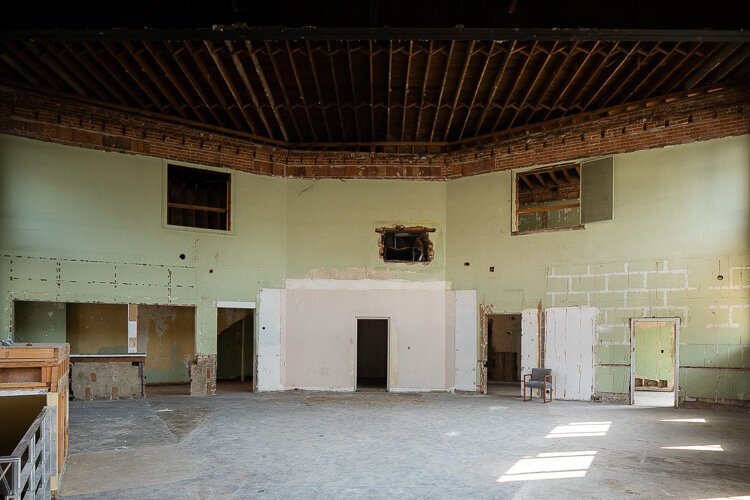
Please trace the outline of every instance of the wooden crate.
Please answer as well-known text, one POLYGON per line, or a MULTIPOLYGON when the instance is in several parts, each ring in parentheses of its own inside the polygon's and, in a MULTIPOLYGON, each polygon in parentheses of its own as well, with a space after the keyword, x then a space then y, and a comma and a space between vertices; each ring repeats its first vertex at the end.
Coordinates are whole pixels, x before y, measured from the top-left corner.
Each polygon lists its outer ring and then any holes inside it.
POLYGON ((52 489, 56 490, 64 470, 68 451, 68 413, 70 354, 69 343, 34 343, 32 344, 14 344, 10 346, 0 346, 0 391, 10 391, 16 393, 47 392, 47 405, 57 407, 57 473, 52 479, 52 489))

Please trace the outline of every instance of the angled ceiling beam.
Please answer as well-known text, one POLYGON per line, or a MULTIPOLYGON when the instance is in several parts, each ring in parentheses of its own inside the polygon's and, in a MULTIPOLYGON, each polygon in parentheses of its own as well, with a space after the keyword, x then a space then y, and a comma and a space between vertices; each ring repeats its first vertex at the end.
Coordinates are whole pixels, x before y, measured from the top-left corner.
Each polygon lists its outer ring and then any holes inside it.
POLYGON ((463 137, 472 111, 475 105, 479 91, 490 61, 494 54, 496 47, 500 47, 500 43, 496 41, 492 41, 488 52, 476 83, 474 86, 474 90, 462 125, 457 139, 459 140, 463 137))
MULTIPOLYGON (((214 47, 209 41, 205 41, 204 44, 207 51, 219 72, 235 103, 245 121, 245 125, 250 127, 254 134, 257 134, 253 120, 247 110, 247 106, 243 101, 233 79, 224 65, 219 52, 219 49, 214 47)), ((250 83, 243 65, 233 45, 227 47, 231 58, 242 81, 260 117, 269 138, 275 138, 262 110, 250 83)), ((210 85, 218 97, 221 93, 215 85, 210 85)), ((209 78, 213 79, 208 71, 205 71, 209 78)), ((227 41, 230 45, 233 42, 227 41)))
POLYGON ((387 88, 386 126, 386 134, 385 139, 386 141, 390 140, 390 127, 392 87, 392 77, 393 49, 393 40, 389 40, 388 59, 387 88))
POLYGON ((354 70, 351 46, 349 41, 346 42, 348 66, 352 95, 352 100, 355 105, 353 112, 355 120, 356 134, 358 143, 362 141, 361 129, 358 115, 360 110, 356 106, 357 101, 356 92, 356 88, 354 76, 354 70))
POLYGON ((159 111, 164 112, 164 107, 160 99, 146 83, 142 80, 138 70, 124 57, 118 52, 115 46, 108 42, 103 42, 104 46, 118 63, 144 93, 153 103, 159 111))
POLYGON ((633 98, 640 99, 647 98, 653 91, 653 86, 649 92, 649 84, 660 69, 664 66, 666 66, 666 62, 672 54, 680 55, 674 51, 670 51, 667 55, 662 57, 656 61, 651 70, 644 77, 640 78, 639 82, 629 93, 625 98, 623 102, 628 102, 633 98), (638 92, 643 88, 645 91, 642 95, 638 92))
MULTIPOLYGON (((178 66, 187 79, 193 89, 197 94, 205 107, 214 118, 222 127, 227 128, 227 124, 223 117, 217 111, 216 106, 213 102, 209 100, 207 95, 200 83, 196 79, 188 65, 182 60, 181 52, 187 50, 185 46, 179 47, 173 46, 171 42, 164 42, 178 66)), ((234 123, 235 121, 234 116, 225 106, 222 108, 234 123)))
POLYGON ((300 101, 302 104, 308 122, 308 126, 312 135, 314 143, 318 141, 317 131, 313 121, 301 81, 295 60, 294 59, 294 54, 290 45, 289 41, 284 41, 290 64, 297 87, 299 95, 300 101))
POLYGON ((136 47, 130 42, 125 41, 123 45, 128 52, 136 61, 149 79, 167 100, 173 108, 184 117, 187 118, 188 116, 184 109, 184 105, 180 105, 172 93, 167 87, 162 80, 154 71, 150 64, 143 55, 140 49, 136 47))
POLYGON ((313 52, 309 40, 305 40, 307 52, 318 96, 318 103, 320 107, 324 122, 326 132, 329 142, 333 142, 333 136, 332 136, 324 103, 316 67, 315 65, 313 52))
POLYGON ((58 75, 67 85, 82 97, 87 97, 89 94, 78 82, 75 78, 71 75, 53 58, 43 51, 35 44, 26 44, 25 47, 31 52, 54 73, 58 75))
POLYGON ((467 55, 462 69, 457 88, 452 105, 450 109, 449 115, 444 135, 444 141, 447 141, 455 113, 461 94, 469 65, 474 53, 474 47, 476 42, 473 40, 468 43, 467 55))
MULTIPOLYGON (((660 43, 656 43, 646 54, 643 59, 636 64, 636 65, 630 72, 623 82, 622 82, 608 94, 607 98, 601 106, 602 107, 607 107, 614 97, 619 95, 629 87, 631 81, 642 76, 642 70, 649 66, 645 63, 661 52, 660 43)), ((621 102, 623 100, 617 99, 621 102)))
POLYGON ((29 55, 25 55, 12 43, 7 43, 3 45, 15 58, 21 64, 26 66, 44 82, 59 91, 61 88, 56 78, 46 69, 39 62, 35 57, 29 55))
POLYGON ((507 94, 505 101, 500 110, 491 130, 492 132, 496 131, 503 117, 513 95, 519 82, 521 81, 526 71, 528 64, 536 50, 537 42, 533 42, 532 46, 528 53, 524 56, 524 60, 520 68, 515 75, 514 81, 507 94))
POLYGON ((518 176, 528 188, 531 192, 532 191, 536 188, 534 186, 527 177, 527 175, 523 174, 519 174, 518 176))
POLYGON ((332 81, 334 85, 334 91, 341 128, 342 136, 345 143, 347 140, 346 124, 343 116, 339 88, 336 76, 336 70, 334 62, 332 46, 330 41, 327 41, 326 46, 328 54, 329 64, 332 77, 332 81))
MULTIPOLYGON (((536 86, 552 56, 553 56, 559 42, 555 42, 551 50, 546 55, 539 69, 535 72, 536 74, 534 78, 528 86, 526 91, 518 104, 507 128, 512 128, 519 115, 526 105, 528 99, 536 86)), ((530 117, 533 116, 535 109, 532 109, 532 113, 530 113, 530 117)), ((533 54, 532 52, 529 56, 530 58, 533 54)))
POLYGON ((95 76, 93 80, 88 76, 94 76, 87 69, 82 70, 77 58, 75 64, 65 53, 63 50, 58 51, 54 45, 47 43, 45 47, 49 53, 56 57, 64 69, 74 76, 94 95, 101 101, 106 101, 110 95, 105 88, 101 86, 95 76))
POLYGON ((699 83, 726 60, 737 50, 743 45, 741 44, 729 44, 724 46, 705 61, 698 65, 700 69, 688 78, 684 85, 685 90, 696 87, 699 83))
POLYGON ((412 39, 409 43, 407 66, 404 89, 404 102, 402 110, 402 118, 400 139, 403 143, 404 139, 406 126, 407 109, 409 90, 409 82, 411 75, 411 69, 413 54, 413 45, 414 43, 412 39))
MULTIPOLYGON (((271 89, 264 72, 250 41, 245 41, 245 45, 255 69, 271 109, 285 142, 289 142, 289 136, 283 121, 280 115, 271 89)), ((256 104, 257 98, 254 91, 249 91, 253 102, 258 110, 261 115, 260 103, 256 104)), ((232 49, 231 42, 227 42, 227 47, 230 52, 234 52, 232 49)), ((239 58, 239 54, 235 54, 239 58)))
POLYGON ((202 110, 195 106, 192 101, 192 97, 180 80, 172 70, 165 59, 161 55, 157 47, 154 46, 153 42, 144 42, 144 45, 163 72, 177 90, 183 100, 191 109, 197 118, 204 122, 206 121, 206 117, 202 110))
POLYGON ((419 140, 420 135, 419 134, 422 121, 422 115, 424 110, 426 99, 426 87, 429 76, 431 61, 432 63, 433 49, 433 41, 429 41, 429 45, 427 59, 424 74, 422 80, 422 86, 420 96, 420 101, 416 124, 414 140, 419 140))
POLYGON ((429 141, 432 142, 434 138, 437 123, 440 111, 448 74, 449 72, 450 64, 455 47, 455 41, 451 40, 446 60, 446 64, 440 88, 438 99, 435 107, 435 111, 430 133, 429 141))
POLYGON ((515 50, 517 42, 513 41, 511 45, 507 50, 496 74, 491 89, 491 91, 478 120, 474 131, 474 135, 478 135, 479 132, 488 112, 492 109, 492 106, 501 81, 505 73, 508 62, 515 50))
POLYGON ((583 80, 581 84, 578 88, 574 96, 570 99, 564 115, 568 115, 575 106, 579 108, 578 112, 582 112, 582 107, 577 104, 587 86, 599 75, 602 69, 610 59, 610 57, 618 51, 620 42, 614 42, 611 48, 598 64, 593 68, 583 80))
POLYGON ((96 63, 92 64, 86 56, 88 53, 84 47, 76 47, 69 43, 62 43, 65 50, 73 56, 99 83, 103 89, 113 97, 119 103, 123 105, 128 105, 132 102, 124 96, 116 84, 105 77, 100 69, 95 66, 96 63))
POLYGON ((101 48, 97 50, 87 42, 82 42, 82 46, 92 57, 96 63, 100 65, 106 70, 110 77, 112 82, 126 92, 140 107, 145 109, 153 106, 153 104, 147 102, 134 86, 127 84, 122 77, 122 75, 110 61, 106 54, 109 52, 105 49, 101 48))
MULTIPOLYGON (((242 130, 244 127, 239 119, 233 111, 234 106, 229 105, 223 93, 214 79, 213 76, 204 63, 197 50, 189 40, 183 42, 185 48, 193 60, 203 78, 207 83, 213 95, 218 102, 220 106, 227 114, 238 129, 242 130)), ((254 130, 253 134, 258 134, 254 130)), ((253 130, 252 124, 250 129, 253 130)), ((245 110, 241 109, 241 113, 245 110)), ((209 54, 212 54, 209 49, 209 54)), ((245 125, 247 125, 247 119, 245 125)))
POLYGON ((17 61, 12 57, 10 53, 6 52, 0 53, 0 58, 17 73, 23 77, 29 83, 35 86, 39 86, 39 81, 32 73, 32 71, 28 70, 21 61, 17 61))
POLYGON ((719 71, 717 71, 711 81, 712 85, 717 83, 731 73, 736 68, 746 61, 750 56, 750 46, 746 46, 737 51, 733 56, 726 60, 724 67, 719 71))
POLYGON ((683 68, 693 57, 703 45, 703 44, 699 42, 693 44, 693 46, 671 70, 665 74, 659 82, 655 84, 653 88, 655 94, 666 93, 670 93, 672 88, 676 88, 684 79, 687 76, 688 72, 684 72, 682 76, 678 75, 679 70, 683 68), (665 87, 664 91, 660 92, 660 89, 667 84, 671 85, 669 89, 665 87))
POLYGON ((582 63, 578 65, 572 76, 568 79, 566 84, 558 95, 554 102, 545 115, 542 121, 546 121, 558 106, 563 102, 565 96, 573 84, 579 77, 584 68, 590 59, 596 52, 601 42, 597 41, 593 46, 586 54, 582 63))
POLYGON ((297 137, 299 142, 303 142, 304 140, 297 120, 284 82, 284 78, 281 72, 274 53, 276 52, 270 41, 264 42, 265 48, 272 66, 273 71, 277 81, 292 122, 297 137))
POLYGON ((371 142, 376 140, 375 120, 374 109, 375 111, 374 100, 374 66, 373 42, 371 39, 368 44, 369 46, 369 72, 370 94, 370 125, 371 127, 370 132, 371 142))
POLYGON ((538 173, 534 172, 536 173, 533 173, 534 176, 542 187, 545 189, 549 188, 543 176, 538 173))
POLYGON ((601 94, 604 90, 608 88, 610 84, 625 66, 635 52, 636 53, 639 47, 639 43, 632 44, 631 48, 617 65, 614 70, 610 71, 604 82, 598 86, 598 90, 591 96, 581 109, 581 112, 585 111, 591 107, 591 106, 601 94))

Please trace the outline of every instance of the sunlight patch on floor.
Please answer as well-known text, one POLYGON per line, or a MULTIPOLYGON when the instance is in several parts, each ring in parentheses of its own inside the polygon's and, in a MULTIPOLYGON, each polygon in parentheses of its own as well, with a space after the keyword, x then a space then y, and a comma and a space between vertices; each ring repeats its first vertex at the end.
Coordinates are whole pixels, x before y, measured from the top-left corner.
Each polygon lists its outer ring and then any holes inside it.
POLYGON ((695 445, 683 446, 665 447, 661 447, 661 449, 676 450, 704 451, 724 451, 720 444, 716 444, 712 445, 695 445))
POLYGON ((501 483, 519 481, 576 478, 584 477, 590 467, 597 452, 593 451, 579 451, 575 452, 540 453, 535 457, 524 457, 517 462, 503 475, 496 480, 501 483))
POLYGON ((607 421, 605 422, 574 422, 567 425, 561 425, 554 428, 545 438, 581 437, 588 437, 605 436, 612 422, 607 421))

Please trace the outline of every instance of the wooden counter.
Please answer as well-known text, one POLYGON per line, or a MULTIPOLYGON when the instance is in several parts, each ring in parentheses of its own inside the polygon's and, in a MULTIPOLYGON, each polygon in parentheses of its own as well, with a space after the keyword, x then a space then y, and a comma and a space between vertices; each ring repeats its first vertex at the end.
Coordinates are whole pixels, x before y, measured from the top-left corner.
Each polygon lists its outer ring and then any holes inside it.
POLYGON ((52 490, 57 491, 64 469, 68 451, 68 409, 69 387, 69 345, 65 343, 19 343, 8 346, 0 346, 0 391, 7 395, 47 394, 47 406, 56 407, 56 465, 52 478, 52 490))

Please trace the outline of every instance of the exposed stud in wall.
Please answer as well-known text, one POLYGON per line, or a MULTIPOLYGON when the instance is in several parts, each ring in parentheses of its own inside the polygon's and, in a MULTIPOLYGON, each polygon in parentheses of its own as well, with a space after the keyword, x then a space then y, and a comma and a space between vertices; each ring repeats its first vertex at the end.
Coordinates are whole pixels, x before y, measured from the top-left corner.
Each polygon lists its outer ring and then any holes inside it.
POLYGON ((489 268, 489 272, 493 272, 494 274, 495 270, 495 266, 490 266, 489 268))

